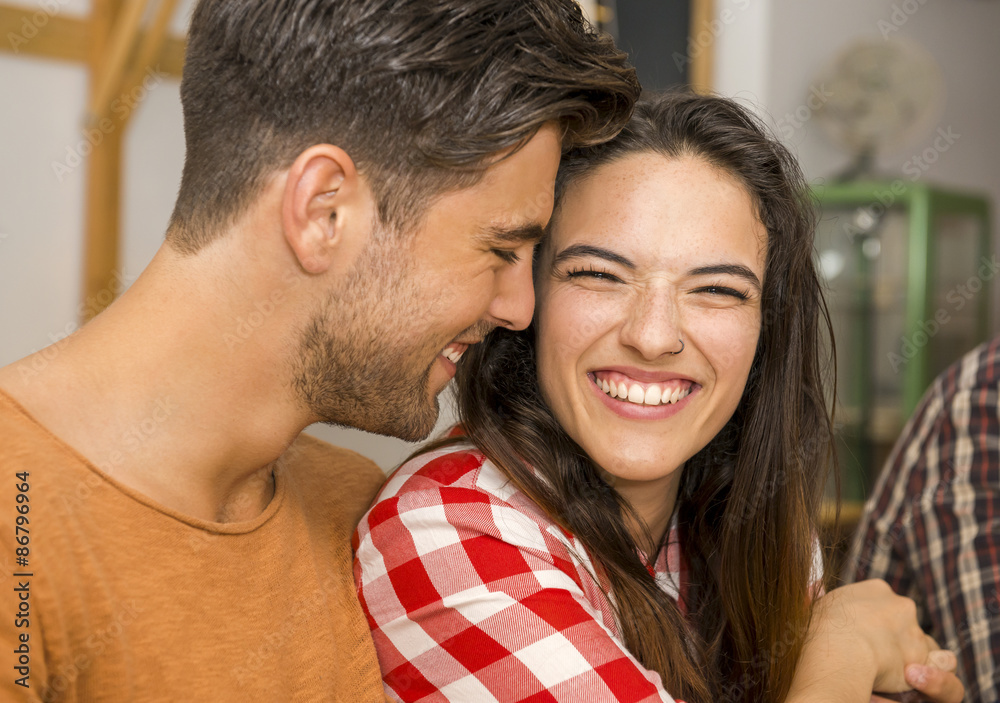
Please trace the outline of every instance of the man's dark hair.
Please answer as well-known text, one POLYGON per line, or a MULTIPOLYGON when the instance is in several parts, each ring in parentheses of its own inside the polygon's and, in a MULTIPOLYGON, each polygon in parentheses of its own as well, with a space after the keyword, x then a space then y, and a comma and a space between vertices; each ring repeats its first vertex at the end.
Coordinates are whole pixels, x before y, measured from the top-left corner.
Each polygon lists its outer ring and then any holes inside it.
POLYGON ((194 10, 181 89, 187 151, 181 186, 167 239, 181 252, 196 252, 238 217, 259 193, 269 175, 288 166, 312 144, 331 143, 345 149, 373 189, 380 219, 391 227, 421 216, 431 196, 476 184, 494 154, 526 143, 543 124, 555 121, 563 127, 565 148, 599 143, 613 137, 628 120, 640 89, 634 71, 607 35, 599 34, 586 22, 575 0, 201 0, 194 10))

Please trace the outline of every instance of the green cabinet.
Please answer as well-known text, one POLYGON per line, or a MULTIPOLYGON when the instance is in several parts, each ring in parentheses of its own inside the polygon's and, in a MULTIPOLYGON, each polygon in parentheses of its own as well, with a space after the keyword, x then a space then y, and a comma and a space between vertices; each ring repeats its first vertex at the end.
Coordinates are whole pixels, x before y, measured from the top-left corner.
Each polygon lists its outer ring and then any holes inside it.
POLYGON ((836 419, 842 495, 847 502, 862 501, 904 425, 935 376, 989 336, 989 306, 991 281, 1000 271, 1000 264, 991 248, 989 201, 984 197, 899 180, 837 183, 813 188, 820 210, 816 241, 817 265, 826 290, 836 341, 838 373, 836 419))

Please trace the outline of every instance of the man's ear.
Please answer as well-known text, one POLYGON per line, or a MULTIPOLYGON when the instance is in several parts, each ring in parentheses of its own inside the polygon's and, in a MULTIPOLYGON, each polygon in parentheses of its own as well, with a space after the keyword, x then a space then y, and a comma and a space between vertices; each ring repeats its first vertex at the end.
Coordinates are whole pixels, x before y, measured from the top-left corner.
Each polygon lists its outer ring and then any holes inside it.
MULTIPOLYGON (((343 149, 329 144, 321 144, 310 147, 298 156, 288 171, 282 201, 282 222, 285 238, 305 271, 309 273, 320 274, 328 270, 345 248, 345 229, 351 227, 357 228, 363 218, 355 216, 362 189, 354 162, 343 149)), ((352 241, 346 248, 354 249, 352 241)))

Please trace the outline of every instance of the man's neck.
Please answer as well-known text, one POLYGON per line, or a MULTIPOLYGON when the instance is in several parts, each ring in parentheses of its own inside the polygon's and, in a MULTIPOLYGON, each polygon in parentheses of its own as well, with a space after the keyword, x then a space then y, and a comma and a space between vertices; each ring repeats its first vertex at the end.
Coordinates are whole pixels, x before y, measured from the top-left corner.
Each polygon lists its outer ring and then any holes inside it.
POLYGON ((53 349, 0 369, 0 386, 23 405, 38 421, 111 477, 160 503, 186 515, 212 521, 242 521, 261 513, 273 495, 273 465, 312 419, 295 399, 281 349, 288 347, 292 328, 282 310, 273 314, 247 338, 237 335, 238 320, 254 311, 255 294, 222 297, 209 280, 181 279, 170 265, 170 254, 161 252, 147 270, 120 299, 88 325, 53 349), (21 365, 39 361, 45 360, 41 372, 25 375, 21 365))

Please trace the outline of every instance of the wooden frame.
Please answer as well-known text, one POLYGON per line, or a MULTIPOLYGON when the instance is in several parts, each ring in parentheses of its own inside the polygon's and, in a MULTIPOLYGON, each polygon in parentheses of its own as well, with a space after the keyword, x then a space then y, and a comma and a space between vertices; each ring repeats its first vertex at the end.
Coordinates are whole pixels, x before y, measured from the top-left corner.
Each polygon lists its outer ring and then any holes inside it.
MULTIPOLYGON (((35 12, 32 8, 0 4, 0 51, 18 55, 83 63, 87 63, 90 57, 89 52, 93 41, 91 31, 92 19, 55 15, 46 15, 44 11, 35 12), (38 33, 29 38, 24 37, 25 23, 38 33), (46 19, 41 23, 35 21, 35 15, 45 15, 46 19)), ((163 39, 162 50, 156 58, 161 74, 180 78, 182 70, 186 43, 182 37, 168 36, 163 39)), ((147 30, 139 29, 138 36, 140 41, 144 40, 147 30)))
MULTIPOLYGON (((715 18, 715 0, 689 0, 689 23, 687 35, 689 39, 697 37, 699 41, 699 51, 691 54, 688 73, 688 82, 695 91, 701 93, 713 92, 714 86, 714 65, 715 33, 712 29, 712 23, 715 18)), ((614 36, 618 37, 616 12, 617 2, 626 0, 579 0, 589 18, 599 27, 608 31, 614 36)))
POLYGON ((114 96, 129 92, 141 83, 149 67, 156 67, 160 74, 180 77, 182 70, 186 43, 183 38, 167 36, 167 27, 176 7, 176 0, 92 0, 92 14, 85 19, 50 13, 46 8, 16 7, 0 4, 0 49, 14 54, 85 64, 89 73, 88 107, 82 118, 84 125, 99 126, 104 135, 87 160, 82 298, 85 317, 96 315, 108 300, 118 293, 116 273, 119 265, 122 145, 129 114, 112 119, 109 115, 114 96), (142 28, 142 20, 150 4, 157 7, 147 30, 142 28))
MULTIPOLYGON (((701 93, 711 93, 714 89, 714 58, 715 50, 714 41, 715 33, 709 31, 709 43, 693 56, 690 66, 690 84, 695 91, 701 93)), ((691 0, 691 7, 689 37, 698 37, 700 32, 710 27, 715 15, 715 5, 714 0, 691 0)))

